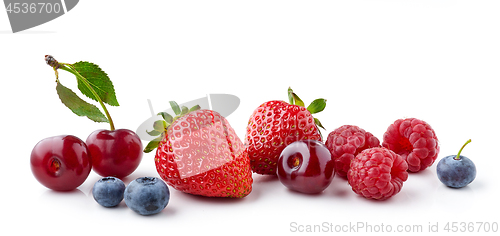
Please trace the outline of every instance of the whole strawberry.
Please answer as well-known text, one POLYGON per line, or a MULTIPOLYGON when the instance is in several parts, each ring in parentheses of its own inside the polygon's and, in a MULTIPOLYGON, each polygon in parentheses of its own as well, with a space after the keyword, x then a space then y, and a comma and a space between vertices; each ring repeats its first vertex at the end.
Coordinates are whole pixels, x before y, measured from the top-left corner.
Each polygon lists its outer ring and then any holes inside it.
POLYGON ((239 198, 247 196, 251 192, 253 181, 248 156, 243 144, 225 118, 215 111, 209 110, 199 110, 199 106, 195 107, 190 110, 184 107, 180 109, 175 103, 171 102, 173 110, 178 115, 174 118, 165 113, 161 113, 165 120, 155 123, 155 129, 149 133, 153 135, 161 133, 160 137, 154 140, 146 147, 145 152, 149 152, 157 146, 155 161, 157 172, 173 188, 186 193, 210 197, 230 197, 239 198))
POLYGON ((322 140, 321 134, 317 126, 324 129, 319 120, 311 115, 323 111, 327 103, 325 99, 315 99, 306 109, 302 100, 289 87, 288 94, 290 103, 275 100, 266 102, 259 106, 250 117, 247 128, 246 133, 245 145, 247 149, 250 160, 250 164, 253 171, 259 174, 268 175, 276 175, 277 166, 277 162, 282 151, 289 144, 299 140, 322 140))

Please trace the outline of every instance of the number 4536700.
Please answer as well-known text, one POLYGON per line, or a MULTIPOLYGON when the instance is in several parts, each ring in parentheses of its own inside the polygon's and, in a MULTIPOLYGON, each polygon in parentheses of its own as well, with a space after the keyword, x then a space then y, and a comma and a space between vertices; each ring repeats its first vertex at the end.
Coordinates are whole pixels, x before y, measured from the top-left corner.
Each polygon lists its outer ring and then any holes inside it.
POLYGON ((450 232, 498 232, 499 228, 499 226, 497 222, 447 222, 444 228, 445 231, 450 232))
POLYGON ((58 14, 57 13, 61 12, 62 8, 61 4, 59 3, 9 3, 6 8, 6 10, 9 14, 13 13, 18 14, 18 13, 29 14, 27 13, 33 14, 40 13, 38 14, 45 13, 49 13, 47 14, 54 13, 58 14))

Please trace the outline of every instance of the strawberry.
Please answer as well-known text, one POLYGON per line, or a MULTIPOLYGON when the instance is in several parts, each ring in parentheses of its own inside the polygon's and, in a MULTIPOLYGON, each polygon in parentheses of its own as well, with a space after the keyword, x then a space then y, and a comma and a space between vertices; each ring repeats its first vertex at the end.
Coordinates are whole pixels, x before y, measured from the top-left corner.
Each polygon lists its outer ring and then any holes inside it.
POLYGON ((190 110, 183 106, 182 111, 175 102, 171 102, 173 110, 178 116, 174 118, 166 113, 159 113, 164 117, 164 121, 155 121, 155 130, 148 132, 152 135, 161 135, 145 147, 145 152, 149 152, 157 146, 155 161, 157 172, 173 188, 186 193, 210 197, 228 197, 239 198, 247 196, 251 192, 253 180, 248 155, 243 144, 225 118, 215 111, 209 110, 200 110, 197 105, 190 110))
POLYGON ((276 175, 276 168, 278 159, 283 149, 292 142, 309 139, 323 141, 318 126, 324 129, 318 119, 311 115, 324 110, 326 103, 326 99, 316 99, 306 109, 302 100, 289 87, 288 94, 290 103, 275 100, 266 102, 259 106, 250 117, 247 128, 246 133, 245 145, 247 149, 250 160, 250 164, 253 172, 265 175, 276 175))

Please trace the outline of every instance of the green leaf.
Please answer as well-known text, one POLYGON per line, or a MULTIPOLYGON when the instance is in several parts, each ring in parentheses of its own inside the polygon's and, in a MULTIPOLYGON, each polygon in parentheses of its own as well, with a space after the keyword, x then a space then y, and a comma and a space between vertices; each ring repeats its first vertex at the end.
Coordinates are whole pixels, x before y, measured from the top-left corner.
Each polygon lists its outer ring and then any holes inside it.
POLYGON ((165 121, 169 124, 171 124, 172 123, 174 119, 171 115, 166 112, 161 112, 157 114, 160 115, 161 115, 165 121))
POLYGON ((153 125, 154 130, 161 132, 164 132, 166 127, 167 127, 167 125, 165 121, 163 120, 157 120, 159 121, 155 121, 153 125))
POLYGON ((304 103, 293 91, 289 86, 288 92, 288 96, 290 101, 290 104, 295 105, 302 106, 300 107, 305 107, 304 103))
POLYGON ((288 89, 288 95, 289 103, 292 105, 296 104, 295 103, 293 97, 293 91, 290 86, 288 89))
POLYGON ((181 116, 186 114, 190 111, 189 110, 186 106, 182 106, 181 109, 181 116))
POLYGON ((157 136, 163 133, 159 131, 152 129, 154 130, 148 131, 146 130, 147 133, 151 136, 157 136))
POLYGON ((323 128, 325 130, 326 130, 321 123, 317 118, 314 118, 314 123, 315 121, 316 126, 323 128))
MULTIPOLYGON (((326 130, 321 123, 317 118, 314 118, 314 121, 317 127, 321 127, 322 129, 326 130)), ((319 128, 317 129, 323 141, 323 137, 320 129, 319 128)))
POLYGON ((176 115, 177 115, 181 114, 181 110, 178 104, 174 101, 169 101, 170 104, 172 109, 176 115))
MULTIPOLYGON (((112 83, 108 76, 98 65, 88 62, 78 62, 73 64, 72 63, 72 67, 81 75, 87 79, 90 85, 95 91, 102 101, 112 106, 120 106, 116 98, 115 91, 112 83)), ((78 88, 83 94, 92 99, 98 101, 84 83, 78 78, 78 88)))
POLYGON ((198 105, 197 105, 193 106, 193 107, 189 109, 189 112, 196 111, 196 110, 200 110, 202 108, 198 105))
POLYGON ((163 137, 161 136, 159 137, 154 139, 149 142, 146 146, 143 151, 146 153, 148 153, 152 151, 157 148, 163 137))
POLYGON ((307 108, 308 111, 312 114, 314 114, 320 112, 324 110, 326 106, 326 99, 321 99, 321 98, 313 101, 307 108))
POLYGON ((67 107, 74 113, 79 116, 87 116, 91 120, 98 122, 109 122, 105 115, 94 105, 90 104, 83 100, 70 89, 64 86, 59 82, 57 82, 56 90, 59 97, 63 104, 67 107))

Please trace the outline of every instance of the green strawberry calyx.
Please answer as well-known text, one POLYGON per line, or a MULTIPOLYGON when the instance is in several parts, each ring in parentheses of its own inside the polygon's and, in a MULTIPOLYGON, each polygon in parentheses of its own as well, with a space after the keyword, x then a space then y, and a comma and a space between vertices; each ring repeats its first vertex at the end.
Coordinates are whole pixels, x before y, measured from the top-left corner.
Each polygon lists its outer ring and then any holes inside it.
MULTIPOLYGON (((308 105, 306 109, 312 114, 316 114, 324 110, 326 106, 326 101, 328 100, 322 98, 316 99, 308 105)), ((293 92, 293 91, 289 86, 288 91, 289 104, 294 105, 305 107, 305 105, 303 101, 299 98, 297 94, 293 92)), ((325 130, 326 130, 321 123, 318 118, 314 118, 314 121, 318 131, 322 137, 321 131, 320 131, 319 127, 325 130)))
POLYGON ((153 123, 153 130, 149 131, 146 131, 149 135, 157 137, 150 141, 146 146, 143 151, 147 154, 157 148, 159 144, 165 136, 165 134, 170 125, 179 118, 193 111, 200 110, 201 108, 198 104, 189 109, 185 106, 180 106, 174 101, 169 101, 170 105, 176 116, 171 115, 166 112, 159 112, 157 115, 163 116, 163 120, 158 120, 153 123))

